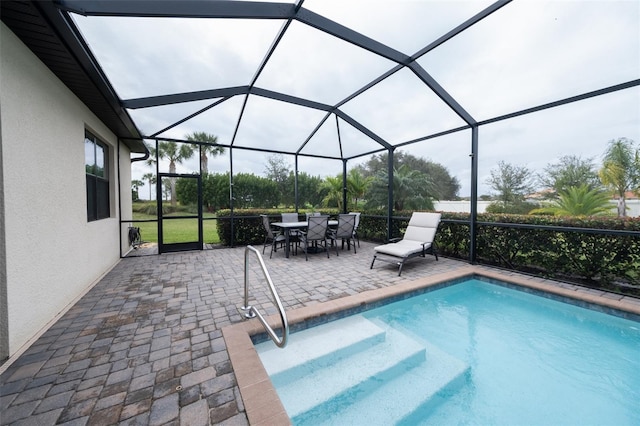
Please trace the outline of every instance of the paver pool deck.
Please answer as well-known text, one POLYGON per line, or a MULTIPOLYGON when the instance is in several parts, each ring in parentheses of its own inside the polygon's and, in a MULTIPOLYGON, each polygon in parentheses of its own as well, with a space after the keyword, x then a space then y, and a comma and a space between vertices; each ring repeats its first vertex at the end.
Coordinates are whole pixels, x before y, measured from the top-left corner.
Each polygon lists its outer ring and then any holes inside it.
MULTIPOLYGON (((273 403, 264 370, 254 357, 241 356, 251 330, 258 330, 255 320, 245 320, 242 311, 244 292, 244 247, 124 258, 22 352, 0 367, 0 425, 104 425, 109 424, 180 425, 235 425, 288 423, 278 401, 273 403)), ((640 299, 468 264, 460 261, 440 257, 438 262, 431 256, 408 261, 400 278, 393 264, 380 263, 369 269, 375 244, 362 241, 358 251, 339 250, 339 257, 332 251, 329 259, 323 254, 310 255, 309 262, 300 254, 287 259, 279 249, 270 260, 268 248, 264 259, 290 320, 299 321, 347 306, 352 306, 400 291, 406 291, 434 280, 477 271, 535 287, 557 289, 560 293, 640 314, 640 299)), ((250 259, 250 303, 268 314, 276 313, 258 265, 253 255, 250 259)))

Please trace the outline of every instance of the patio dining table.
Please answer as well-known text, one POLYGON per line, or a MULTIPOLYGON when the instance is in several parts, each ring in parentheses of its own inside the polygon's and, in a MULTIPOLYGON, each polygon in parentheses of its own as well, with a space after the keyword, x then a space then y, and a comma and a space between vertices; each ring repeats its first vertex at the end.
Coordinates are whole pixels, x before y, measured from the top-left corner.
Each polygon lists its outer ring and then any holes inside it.
MULTIPOLYGON (((284 230, 285 240, 285 257, 289 259, 290 249, 290 234, 291 230, 298 230, 307 228, 309 222, 305 221, 300 221, 296 222, 277 222, 271 223, 272 226, 280 228, 284 230)), ((328 226, 333 226, 334 227, 338 225, 338 220, 328 220, 328 226)))

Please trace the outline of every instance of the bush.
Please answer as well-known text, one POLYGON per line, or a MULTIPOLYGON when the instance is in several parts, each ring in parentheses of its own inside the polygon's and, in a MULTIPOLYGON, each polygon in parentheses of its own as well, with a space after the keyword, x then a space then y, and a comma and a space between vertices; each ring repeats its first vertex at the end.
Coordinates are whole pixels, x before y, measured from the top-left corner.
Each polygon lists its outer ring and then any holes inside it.
POLYGON ((534 203, 526 201, 515 202, 506 204, 501 202, 495 201, 488 205, 486 209, 486 213, 501 214, 519 214, 524 215, 541 206, 537 203, 534 203))
MULTIPOLYGON (((291 209, 245 209, 241 210, 234 210, 233 229, 233 246, 255 244, 262 244, 265 238, 265 232, 260 215, 267 214, 270 218, 272 222, 280 221, 280 213, 291 212, 291 209)), ((230 216, 231 212, 229 209, 223 209, 218 211, 218 215, 217 226, 221 244, 228 246, 232 245, 231 230, 231 220, 230 216)), ((306 212, 311 212, 318 211, 323 214, 338 215, 337 209, 311 209, 309 210, 299 210, 300 219, 304 220, 306 212)))
MULTIPOLYGON (((479 214, 478 221, 476 260, 480 263, 571 281, 612 290, 633 292, 640 295, 640 248, 634 236, 604 234, 596 230, 619 230, 640 231, 640 218, 584 217, 568 217, 479 214), (509 224, 563 227, 569 229, 541 229, 501 225, 509 224)), ((439 251, 447 256, 468 259, 469 235, 468 214, 463 222, 443 222, 436 238, 439 251)), ((460 220, 462 215, 443 214, 443 219, 460 220)))
MULTIPOLYGON (((484 213, 478 215, 476 251, 476 260, 480 263, 579 283, 610 290, 622 291, 640 295, 640 247, 635 236, 607 235, 597 230, 617 230, 640 231, 640 218, 589 217, 585 218, 484 213), (544 229, 523 227, 528 225, 562 227, 567 229, 544 229)), ((439 254, 468 261, 470 253, 470 214, 444 212, 435 241, 439 254)), ((272 221, 278 221, 280 213, 287 211, 280 209, 264 210, 234 210, 234 245, 262 244, 265 234, 259 214, 268 214, 272 221)), ((387 215, 383 210, 363 211, 358 230, 360 239, 378 242, 387 242, 387 215)), ((220 210, 217 223, 221 244, 231 245, 231 231, 230 210, 220 210)), ((397 212, 391 222, 391 237, 402 237, 412 211, 397 212)), ((323 214, 338 215, 337 209, 322 209, 323 214)), ((304 218, 305 210, 300 210, 300 218, 304 218)))

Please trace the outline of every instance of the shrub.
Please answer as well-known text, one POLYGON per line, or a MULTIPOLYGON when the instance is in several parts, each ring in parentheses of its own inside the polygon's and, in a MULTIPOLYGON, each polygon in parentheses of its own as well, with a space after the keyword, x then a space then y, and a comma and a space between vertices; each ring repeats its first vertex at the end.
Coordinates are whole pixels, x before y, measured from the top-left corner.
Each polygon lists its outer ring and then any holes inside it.
MULTIPOLYGON (((608 289, 613 289, 640 295, 640 247, 637 236, 609 235, 599 230, 624 230, 640 232, 640 218, 586 217, 563 217, 485 213, 478 215, 476 250, 476 260, 480 263, 608 289), (544 229, 536 226, 562 227, 567 229, 544 229)), ((470 254, 469 214, 444 212, 435 240, 440 255, 467 260, 470 254)), ((279 214, 288 210, 273 209, 269 210, 234 210, 234 245, 261 244, 264 240, 264 231, 259 215, 268 214, 274 222, 279 220, 279 214)), ((387 215, 382 209, 362 212, 358 233, 361 239, 384 243, 387 239, 387 215)), ((229 210, 220 210, 217 223, 221 242, 225 245, 231 245, 231 224, 229 210)), ((410 211, 397 212, 391 222, 391 237, 401 237, 411 215, 410 211)), ((339 212, 335 209, 322 209, 321 213, 335 215, 339 212)), ((300 218, 304 217, 305 211, 300 210, 300 218)))

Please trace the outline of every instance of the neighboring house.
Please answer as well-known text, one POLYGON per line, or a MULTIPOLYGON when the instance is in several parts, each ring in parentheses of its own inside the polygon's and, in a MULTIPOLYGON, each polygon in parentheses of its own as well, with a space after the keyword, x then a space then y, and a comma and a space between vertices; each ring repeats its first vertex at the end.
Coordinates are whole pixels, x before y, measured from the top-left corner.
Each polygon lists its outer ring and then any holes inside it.
POLYGON ((1 5, 0 44, 0 124, 1 135, 0 156, 0 363, 26 346, 43 330, 117 263, 128 248, 127 225, 119 221, 131 218, 131 157, 144 157, 148 152, 127 112, 119 106, 117 98, 89 57, 70 41, 73 35, 60 32, 60 24, 51 25, 60 16, 50 3, 2 1, 1 5))

